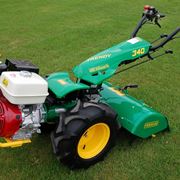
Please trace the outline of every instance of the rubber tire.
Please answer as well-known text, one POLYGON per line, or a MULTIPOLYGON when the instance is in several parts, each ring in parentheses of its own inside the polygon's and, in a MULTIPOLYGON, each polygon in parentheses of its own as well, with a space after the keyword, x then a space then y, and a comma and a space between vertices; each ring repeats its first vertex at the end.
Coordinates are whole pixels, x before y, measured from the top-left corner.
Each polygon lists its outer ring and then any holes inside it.
POLYGON ((101 160, 103 160, 104 157, 113 146, 115 143, 117 128, 116 113, 110 108, 107 105, 103 104, 93 104, 93 103, 88 105, 88 106, 81 109, 76 113, 65 118, 63 123, 60 121, 55 131, 51 134, 51 138, 53 147, 53 150, 56 155, 58 159, 58 160, 72 169, 77 168, 88 168, 89 166, 94 164, 101 160), (105 123, 110 129, 110 137, 108 142, 102 151, 94 157, 89 159, 84 159, 79 156, 77 150, 77 146, 80 139, 83 134, 88 128, 97 123, 105 123))

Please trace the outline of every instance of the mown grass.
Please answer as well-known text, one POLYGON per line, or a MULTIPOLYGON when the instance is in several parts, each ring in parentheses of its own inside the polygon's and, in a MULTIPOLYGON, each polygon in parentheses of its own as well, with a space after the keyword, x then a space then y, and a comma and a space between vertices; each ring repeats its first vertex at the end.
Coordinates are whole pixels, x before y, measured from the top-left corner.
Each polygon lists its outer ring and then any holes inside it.
MULTIPOLYGON (((179 55, 180 45, 179 40, 169 43, 168 48, 174 49, 174 54, 162 57, 157 61, 138 67, 113 77, 109 80, 114 84, 123 85, 130 83, 139 84, 140 88, 137 90, 131 90, 130 93, 138 99, 142 99, 148 104, 164 114, 168 117, 171 129, 171 133, 159 133, 156 138, 143 140, 138 138, 131 144, 128 133, 120 132, 117 140, 117 144, 109 154, 105 160, 85 170, 72 171, 57 162, 52 152, 49 136, 42 135, 38 136, 34 136, 32 144, 15 149, 0 149, 0 179, 91 179, 149 179, 163 179, 176 180, 180 178, 180 140, 179 128, 180 110, 180 66, 179 55)), ((1 60, 7 58, 28 59, 39 66, 42 75, 57 71, 70 71, 76 65, 99 51, 107 48, 129 38, 131 32, 135 26, 141 15, 142 9, 145 4, 152 3, 150 0, 139 0, 135 1, 131 0, 104 0, 100 1, 96 0, 73 0, 69 1, 65 0, 0 0, 0 52, 2 55, 1 60)), ((156 27, 148 25, 141 31, 140 36, 150 40, 159 36, 162 32, 169 33, 180 24, 179 18, 180 4, 179 0, 157 0, 152 4, 168 16, 161 22, 162 26, 162 31, 156 27)))

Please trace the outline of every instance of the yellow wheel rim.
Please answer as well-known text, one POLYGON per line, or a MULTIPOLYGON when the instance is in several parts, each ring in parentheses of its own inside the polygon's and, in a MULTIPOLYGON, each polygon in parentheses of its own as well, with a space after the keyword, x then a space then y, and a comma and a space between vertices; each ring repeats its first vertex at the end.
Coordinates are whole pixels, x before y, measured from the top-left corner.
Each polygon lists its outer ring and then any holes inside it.
POLYGON ((97 123, 90 127, 84 132, 79 141, 77 148, 78 154, 81 158, 85 159, 89 159, 94 157, 100 153, 105 147, 109 140, 110 136, 110 129, 108 125, 104 123, 97 123))

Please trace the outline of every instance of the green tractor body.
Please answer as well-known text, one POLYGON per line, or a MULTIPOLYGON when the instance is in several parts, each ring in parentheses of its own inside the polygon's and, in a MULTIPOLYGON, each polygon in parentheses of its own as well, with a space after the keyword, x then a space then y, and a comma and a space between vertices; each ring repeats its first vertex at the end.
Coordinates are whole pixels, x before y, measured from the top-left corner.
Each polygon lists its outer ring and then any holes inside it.
POLYGON ((73 71, 76 77, 83 80, 96 85, 100 84, 105 80, 111 77, 116 71, 119 66, 123 64, 129 63, 140 57, 145 56, 148 52, 149 48, 151 45, 150 43, 138 37, 137 37, 121 43, 103 51, 91 57, 79 65, 74 68, 73 71))
MULTIPOLYGON (((117 89, 117 87, 113 87, 110 83, 103 83, 102 85, 103 89, 100 93, 101 97, 100 101, 107 104, 118 114, 117 119, 119 126, 124 128, 131 133, 137 136, 142 138, 146 138, 151 136, 156 133, 160 132, 168 127, 168 122, 166 117, 160 113, 156 111, 143 102, 136 99, 128 94, 127 90, 123 91, 117 89)), ((72 101, 71 103, 60 106, 57 105, 52 107, 51 105, 47 111, 47 116, 46 120, 47 122, 58 121, 59 119, 59 115, 56 111, 57 109, 62 108, 69 109, 75 106, 77 104, 72 101)), ((71 87, 74 83, 67 79, 63 79, 65 78, 56 80, 57 83, 61 79, 60 83, 65 81, 73 84, 68 84, 67 86, 71 87)), ((82 85, 78 82, 75 87, 74 85, 74 90, 78 90, 75 88, 82 85)), ((63 88, 65 93, 66 91, 66 86, 65 84, 63 88)), ((67 87, 67 91, 69 90, 67 87)))
MULTIPOLYGON (((57 98, 62 98, 69 94, 69 93, 76 92, 80 90, 86 90, 90 89, 90 84, 97 85, 102 84, 102 90, 103 89, 100 93, 101 97, 101 101, 109 105, 118 115, 117 119, 119 126, 121 126, 127 130, 131 133, 142 138, 146 138, 150 136, 167 128, 168 124, 166 117, 159 113, 154 110, 144 103, 128 95, 126 91, 121 92, 111 85, 107 83, 101 84, 105 80, 112 76, 120 65, 127 63, 147 54, 150 46, 150 43, 138 37, 128 40, 101 52, 91 57, 79 65, 75 67, 73 71, 75 75, 79 80, 79 82, 75 83, 71 81, 67 73, 56 73, 51 75, 47 78, 49 89, 55 94, 57 98), (89 85, 81 83, 80 80, 87 81, 89 85)), ((58 119, 58 115, 55 109, 60 108, 61 107, 56 106, 53 109, 52 106, 48 112, 47 121, 52 121, 51 113, 58 119)))

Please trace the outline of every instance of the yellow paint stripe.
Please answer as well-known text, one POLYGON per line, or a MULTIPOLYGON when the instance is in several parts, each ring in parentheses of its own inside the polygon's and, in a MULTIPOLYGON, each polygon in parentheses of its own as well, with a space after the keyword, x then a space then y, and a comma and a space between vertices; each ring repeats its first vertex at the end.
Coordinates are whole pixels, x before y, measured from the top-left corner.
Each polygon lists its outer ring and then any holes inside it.
POLYGON ((122 96, 126 96, 125 95, 122 91, 120 91, 111 87, 108 89, 110 89, 118 95, 122 96))
POLYGON ((12 147, 10 148, 18 147, 22 146, 22 145, 27 143, 31 143, 31 140, 30 139, 18 140, 14 140, 14 141, 8 138, 4 138, 6 142, 2 143, 0 143, 0 148, 5 148, 12 147))

